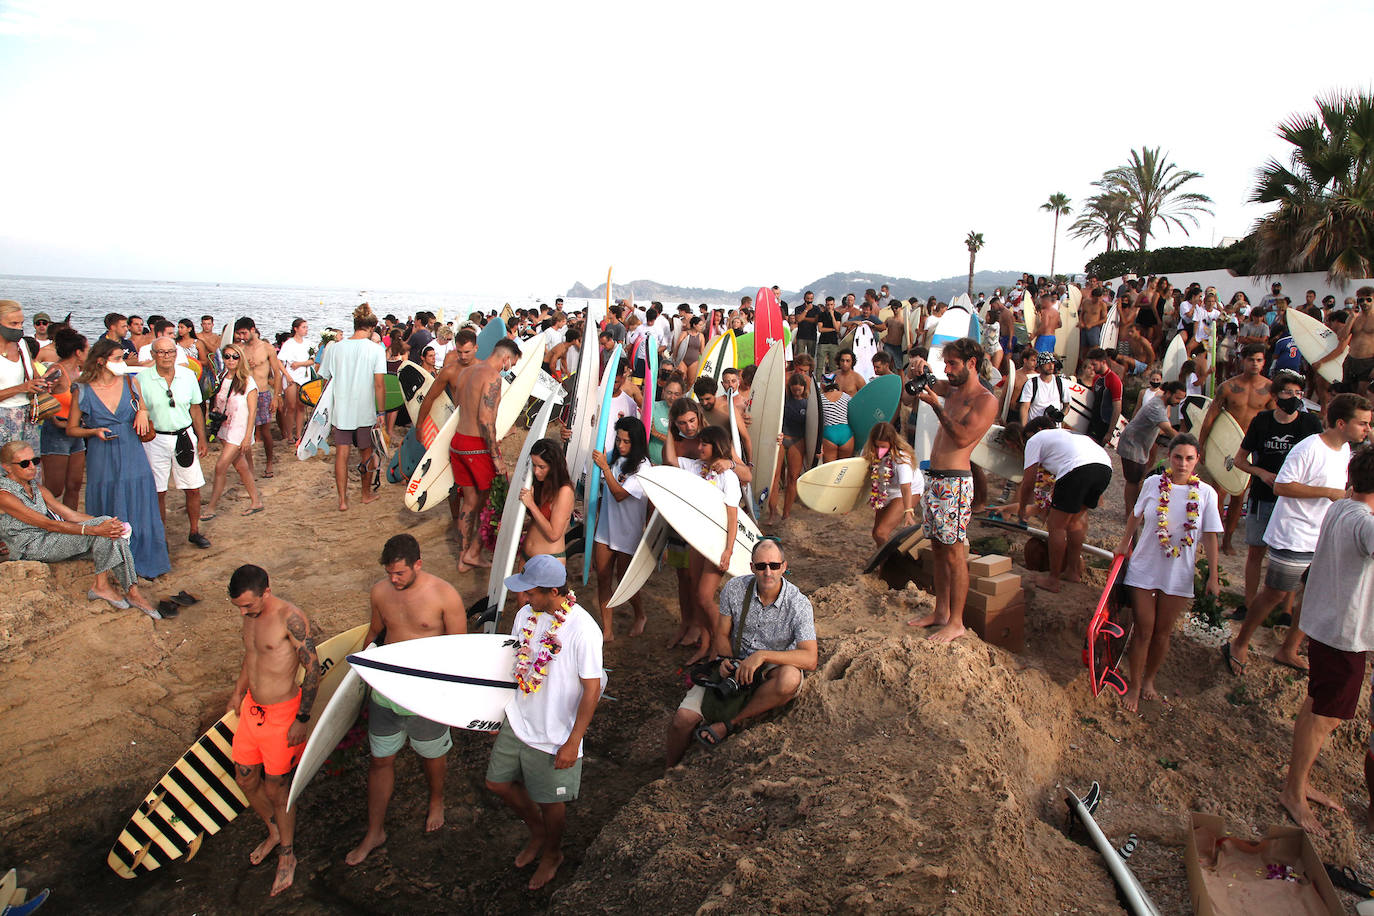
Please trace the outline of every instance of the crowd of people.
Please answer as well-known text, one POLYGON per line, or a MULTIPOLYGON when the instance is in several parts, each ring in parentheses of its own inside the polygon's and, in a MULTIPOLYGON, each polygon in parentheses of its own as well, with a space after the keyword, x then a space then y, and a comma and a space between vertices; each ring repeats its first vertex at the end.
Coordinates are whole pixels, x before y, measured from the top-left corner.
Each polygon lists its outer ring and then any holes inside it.
MULTIPOLYGON (((1079 365, 1065 367, 1054 352, 1069 288, 1028 274, 1010 288, 962 305, 893 299, 887 287, 818 303, 811 292, 785 313, 786 386, 776 466, 757 467, 753 365, 700 373, 716 335, 753 333, 754 302, 747 296, 736 309, 616 302, 589 335, 588 312, 565 312, 562 300, 501 315, 504 335, 478 358, 478 333, 498 316, 475 313, 454 325, 425 310, 403 320, 358 306, 350 337, 332 328, 312 347, 304 319, 269 342, 246 316, 226 341, 208 314, 199 323, 111 314, 96 341, 40 312, 28 337, 20 304, 0 301, 0 533, 11 558, 54 562, 88 554, 97 568, 87 597, 162 618, 176 615, 176 602, 149 603, 137 584, 168 573, 167 490, 180 490, 191 544, 204 549, 234 470, 248 500, 244 515, 270 510, 256 481, 276 475, 278 446, 301 440, 310 409, 303 390, 319 378, 328 392, 338 510, 349 511, 353 475, 361 504, 382 498, 379 455, 409 436, 427 448, 437 434, 441 403, 459 412, 448 454, 455 484, 449 502, 460 573, 491 567, 479 529, 497 479, 511 476, 496 423, 505 378, 537 340, 547 375, 565 387, 582 365, 598 366, 611 398, 611 435, 576 466, 567 445, 586 405, 566 401, 559 428, 532 444, 518 572, 505 583, 516 595, 517 691, 493 751, 486 783, 531 830, 516 866, 537 864, 530 888, 546 885, 558 870, 566 804, 577 797, 583 736, 600 697, 602 646, 617 639, 617 612, 630 611, 629 636, 643 634, 649 612, 638 594, 609 606, 652 516, 642 474, 661 464, 709 483, 724 506, 724 553, 707 556, 670 530, 663 555, 676 576, 679 624, 672 639, 695 683, 666 727, 665 762, 676 765, 694 741, 708 750, 792 699, 819 658, 812 604, 790 580, 783 543, 766 537, 752 548, 749 574, 727 580, 746 492, 766 493, 767 521, 794 513, 798 479, 809 465, 859 455, 868 461, 875 545, 919 523, 934 548, 934 608, 913 622, 939 644, 965 636, 969 527, 988 497, 988 476, 972 457, 997 425, 1024 470, 1019 488, 1005 481, 1006 510, 1046 519, 1048 566, 1035 585, 1051 593, 1081 579, 1089 519, 1111 484, 1117 450, 1125 483, 1125 530, 1118 544, 1135 619, 1125 707, 1160 698, 1156 681, 1178 619, 1196 596, 1199 547, 1208 564, 1201 588, 1219 593, 1219 563, 1243 517, 1248 548, 1243 622, 1221 663, 1243 676, 1256 629, 1281 604, 1292 621, 1275 661, 1312 672, 1283 803, 1302 825, 1319 830, 1306 799, 1323 800, 1306 779, 1324 736, 1352 713, 1374 629, 1366 624, 1374 575, 1374 462, 1367 441, 1374 352, 1374 289, 1361 288, 1344 309, 1309 299, 1299 308, 1337 333, 1343 380, 1328 385, 1292 343, 1282 288, 1253 307, 1240 292, 1222 306, 1217 291, 1131 277, 1115 289, 1089 278, 1076 309, 1079 365), (1225 503, 1200 470, 1210 435, 1223 410, 1246 432, 1233 464, 1253 477, 1249 490, 1225 503), (872 378, 892 374, 905 382, 898 413, 857 441, 845 408, 872 378), (386 379, 409 362, 435 379, 416 407, 386 408, 386 379), (596 571, 596 607, 580 605, 568 589, 568 557, 589 551, 596 571), (931 344, 935 324, 959 306, 977 315, 969 336, 931 344), (1329 571, 1319 612, 1300 617, 1302 587, 1317 568, 1329 571), (600 469, 600 512, 593 530, 581 530, 591 468, 600 469), (1189 354, 1176 378, 1163 377, 1160 357, 1177 336, 1189 354), (861 367, 845 336, 868 325, 878 348, 861 367), (939 426, 925 455, 912 443, 921 411, 939 426), (217 449, 207 503, 201 497, 211 442, 217 449), (1195 430, 1188 399, 1212 396, 1195 430), (660 374, 646 385, 652 349, 660 374), (627 357, 607 371, 617 346, 627 357), (599 361, 581 352, 593 340, 599 361)), ((272 595, 265 570, 241 566, 229 581, 230 600, 244 613, 245 664, 229 708, 265 709, 275 728, 234 746, 238 780, 270 832, 252 860, 279 852, 274 895, 292 884, 296 859, 285 790, 301 748, 319 669, 303 611, 272 595)), ((453 585, 423 571, 416 539, 403 533, 388 540, 380 558, 387 575, 372 588, 369 641, 384 630, 391 641, 467 631, 465 604, 453 585)), ((426 830, 442 826, 447 727, 418 717, 374 692, 369 711, 368 831, 347 859, 356 865, 384 840, 394 758, 407 739, 423 760, 430 793, 426 830)))

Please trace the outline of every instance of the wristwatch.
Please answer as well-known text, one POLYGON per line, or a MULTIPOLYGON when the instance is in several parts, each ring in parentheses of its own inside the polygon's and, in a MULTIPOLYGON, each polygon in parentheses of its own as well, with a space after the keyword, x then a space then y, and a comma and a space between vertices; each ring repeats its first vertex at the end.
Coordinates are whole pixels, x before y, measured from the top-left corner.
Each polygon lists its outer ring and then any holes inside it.
POLYGON ((295 717, 295 721, 303 723, 308 723, 310 719, 310 713, 298 713, 295 717))

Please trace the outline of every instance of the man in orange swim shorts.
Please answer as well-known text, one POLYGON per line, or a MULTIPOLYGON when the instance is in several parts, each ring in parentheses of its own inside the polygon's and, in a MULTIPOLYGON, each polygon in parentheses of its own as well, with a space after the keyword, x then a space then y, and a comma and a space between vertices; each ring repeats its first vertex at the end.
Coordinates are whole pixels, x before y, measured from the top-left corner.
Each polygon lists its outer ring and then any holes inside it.
POLYGON ((231 602, 243 615, 244 662, 227 710, 240 715, 232 746, 236 780, 252 807, 268 826, 268 837, 250 853, 250 864, 259 865, 275 847, 278 851, 278 863, 271 893, 274 897, 292 885, 296 863, 293 846, 295 813, 287 804, 291 775, 303 751, 321 674, 316 648, 304 613, 298 608, 272 594, 267 573, 258 566, 243 565, 232 574, 228 589, 231 602), (296 679, 300 668, 305 670, 299 687, 296 679))

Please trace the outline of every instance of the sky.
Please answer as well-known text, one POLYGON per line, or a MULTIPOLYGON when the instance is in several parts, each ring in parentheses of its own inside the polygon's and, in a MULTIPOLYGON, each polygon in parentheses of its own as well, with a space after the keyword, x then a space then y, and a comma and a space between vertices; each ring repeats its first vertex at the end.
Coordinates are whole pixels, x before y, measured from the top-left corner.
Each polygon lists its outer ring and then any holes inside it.
MULTIPOLYGON (((616 278, 729 289, 752 285, 796 287, 837 270, 936 279, 967 270, 966 233, 984 233, 979 268, 1049 272, 1053 218, 1039 206, 1058 191, 1080 205, 1104 170, 1125 162, 1132 148, 1161 146, 1180 167, 1204 173, 1191 187, 1216 201, 1189 238, 1174 232, 1153 244, 1210 244, 1245 234, 1264 210, 1246 203, 1256 170, 1270 157, 1288 157, 1274 126, 1332 90, 1370 89, 1370 65, 1342 35, 1374 35, 1374 3, 1264 3, 1047 4, 785 3, 204 3, 89 0, 0 0, 0 214, 0 273, 446 290, 495 295, 558 295, 577 279, 595 287, 613 265, 616 278)), ((1055 269, 1074 272, 1102 248, 1069 238, 1062 219, 1055 269)))

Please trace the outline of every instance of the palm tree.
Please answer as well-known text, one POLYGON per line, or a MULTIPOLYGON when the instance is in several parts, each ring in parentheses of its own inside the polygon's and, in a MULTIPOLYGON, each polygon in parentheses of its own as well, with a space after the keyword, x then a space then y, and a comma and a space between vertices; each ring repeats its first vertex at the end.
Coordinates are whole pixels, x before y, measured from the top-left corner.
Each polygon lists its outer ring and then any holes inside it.
POLYGON ((985 244, 982 233, 970 231, 965 240, 965 244, 968 249, 970 258, 969 262, 968 285, 967 293, 971 298, 973 294, 973 285, 974 269, 976 254, 985 244))
POLYGON ((1054 232, 1050 270, 1050 276, 1054 277, 1054 263, 1057 252, 1057 232, 1058 222, 1061 215, 1066 216, 1071 213, 1070 200, 1064 193, 1060 192, 1051 195, 1045 204, 1040 205, 1040 209, 1054 212, 1054 232))
POLYGON ((1324 269, 1333 283, 1371 275, 1374 270, 1374 162, 1370 162, 1374 143, 1374 97, 1367 92, 1350 95, 1333 94, 1315 99, 1318 112, 1292 116, 1278 126, 1278 135, 1293 146, 1288 167, 1271 158, 1260 171, 1249 201, 1279 204, 1276 210, 1259 220, 1256 229, 1257 255, 1254 270, 1267 274, 1324 269))
POLYGON ((1127 236, 1126 230, 1130 213, 1128 199, 1122 193, 1109 191, 1097 194, 1086 201, 1079 217, 1071 226, 1069 232, 1071 236, 1091 242, 1101 239, 1105 241, 1107 252, 1115 251, 1127 236))
POLYGON ((1178 228, 1188 235, 1185 219, 1197 227, 1199 223, 1196 213, 1213 213, 1208 206, 1213 201, 1204 194, 1180 190, 1189 182, 1203 176, 1199 173, 1180 169, 1168 159, 1168 152, 1161 156, 1159 147, 1152 149, 1143 147, 1138 151, 1132 149, 1129 162, 1108 171, 1095 185, 1104 191, 1123 195, 1127 201, 1130 223, 1136 237, 1134 241, 1137 249, 1145 250, 1156 220, 1178 228))

